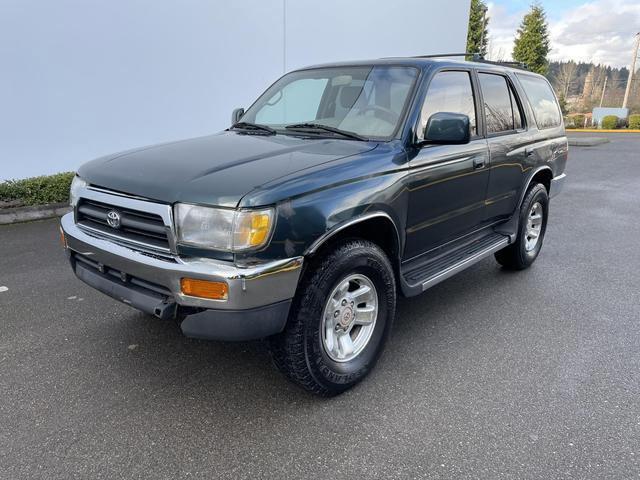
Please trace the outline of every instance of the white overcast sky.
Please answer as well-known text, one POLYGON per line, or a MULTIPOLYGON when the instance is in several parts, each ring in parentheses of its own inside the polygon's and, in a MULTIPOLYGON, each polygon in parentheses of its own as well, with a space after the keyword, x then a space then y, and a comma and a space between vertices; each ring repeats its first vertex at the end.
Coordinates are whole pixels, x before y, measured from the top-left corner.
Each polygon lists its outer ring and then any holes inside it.
MULTIPOLYGON (((600 63, 617 67, 630 66, 635 33, 640 32, 640 0, 595 0, 591 1, 577 0, 542 0, 541 4, 545 8, 550 28, 552 50, 550 56, 554 60, 571 60, 600 63)), ((487 2, 489 9, 489 38, 490 44, 489 59, 504 59, 511 58, 514 36, 522 18, 529 8, 531 0, 496 0, 487 2)))

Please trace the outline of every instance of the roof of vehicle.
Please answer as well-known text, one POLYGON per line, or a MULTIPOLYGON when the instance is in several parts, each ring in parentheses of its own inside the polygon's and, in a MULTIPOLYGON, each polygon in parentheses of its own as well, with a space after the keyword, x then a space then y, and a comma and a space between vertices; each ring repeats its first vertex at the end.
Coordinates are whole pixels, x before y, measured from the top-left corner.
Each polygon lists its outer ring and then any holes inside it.
POLYGON ((296 70, 302 70, 318 68, 348 67, 359 66, 383 65, 408 66, 423 69, 436 65, 443 67, 459 67, 461 66, 478 68, 486 70, 521 72, 538 75, 523 68, 519 68, 511 64, 503 64, 495 62, 457 60, 444 56, 439 58, 427 57, 393 57, 368 60, 344 61, 313 65, 304 67, 296 70))

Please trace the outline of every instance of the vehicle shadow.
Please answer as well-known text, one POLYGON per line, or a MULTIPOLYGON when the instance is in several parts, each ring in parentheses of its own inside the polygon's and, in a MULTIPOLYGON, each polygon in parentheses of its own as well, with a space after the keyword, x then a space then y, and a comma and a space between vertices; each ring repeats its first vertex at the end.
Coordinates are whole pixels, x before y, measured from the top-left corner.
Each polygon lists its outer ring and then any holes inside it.
MULTIPOLYGON (((242 398, 250 414, 250 405, 256 405, 265 399, 301 405, 310 405, 327 401, 306 392, 286 380, 272 365, 266 341, 236 342, 221 342, 190 339, 183 336, 177 322, 165 321, 128 309, 114 319, 93 324, 91 336, 98 336, 104 340, 96 347, 99 354, 113 358, 111 368, 118 369, 120 378, 134 378, 152 391, 162 391, 164 396, 199 398, 242 398), (113 320, 119 325, 114 329, 113 320)), ((468 309, 461 311, 459 306, 473 303, 475 299, 509 281, 510 274, 505 273, 493 262, 484 262, 436 286, 418 297, 398 299, 396 321, 384 355, 369 379, 350 391, 328 402, 349 402, 352 396, 393 394, 393 382, 376 383, 376 379, 402 378, 411 358, 428 359, 431 351, 436 351, 437 336, 432 332, 445 329, 453 322, 473 322, 474 314, 468 309)))

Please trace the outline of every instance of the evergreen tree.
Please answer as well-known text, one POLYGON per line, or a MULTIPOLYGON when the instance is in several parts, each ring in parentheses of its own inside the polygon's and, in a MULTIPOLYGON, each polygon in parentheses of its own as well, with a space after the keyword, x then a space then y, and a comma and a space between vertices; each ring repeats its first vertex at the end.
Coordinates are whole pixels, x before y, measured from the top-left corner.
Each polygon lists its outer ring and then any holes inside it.
POLYGON ((558 97, 558 101, 561 111, 563 115, 567 115, 568 111, 567 104, 567 102, 563 93, 560 93, 558 97))
POLYGON ((473 53, 479 53, 483 56, 485 56, 487 52, 488 34, 487 25, 489 20, 486 16, 487 5, 481 0, 471 0, 469 20, 466 52, 473 53))
POLYGON ((548 27, 544 10, 540 4, 533 4, 529 12, 525 15, 517 32, 512 55, 515 61, 526 63, 531 71, 545 75, 547 74, 549 67, 547 56, 550 50, 550 44, 548 27))

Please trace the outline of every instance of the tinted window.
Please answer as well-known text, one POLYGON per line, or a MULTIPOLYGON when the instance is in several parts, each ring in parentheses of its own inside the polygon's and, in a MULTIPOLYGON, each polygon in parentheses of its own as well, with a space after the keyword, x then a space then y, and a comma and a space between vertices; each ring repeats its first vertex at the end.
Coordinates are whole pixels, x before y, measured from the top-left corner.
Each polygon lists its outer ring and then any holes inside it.
POLYGON ((487 133, 497 133, 514 130, 522 127, 522 116, 515 98, 514 94, 505 77, 501 75, 489 74, 480 73, 479 76, 484 102, 487 127, 487 133))
POLYGON ((520 107, 515 97, 512 86, 509 87, 512 107, 514 119, 514 129, 520 129, 524 128, 523 116, 520 110, 520 107))
POLYGON ((517 75, 523 86, 530 104, 534 112, 535 119, 539 129, 558 127, 561 123, 561 114, 552 90, 548 83, 542 78, 535 77, 528 75, 517 75))
POLYGON ((419 140, 423 138, 426 125, 431 115, 441 112, 460 113, 469 116, 471 127, 471 135, 476 135, 476 114, 472 87, 469 72, 450 71, 438 73, 433 79, 430 84, 421 113, 418 135, 419 140))

